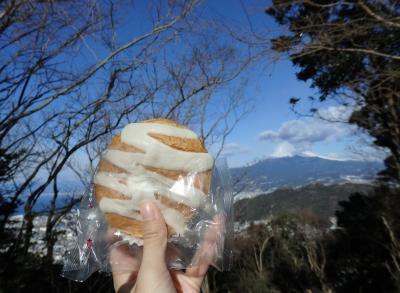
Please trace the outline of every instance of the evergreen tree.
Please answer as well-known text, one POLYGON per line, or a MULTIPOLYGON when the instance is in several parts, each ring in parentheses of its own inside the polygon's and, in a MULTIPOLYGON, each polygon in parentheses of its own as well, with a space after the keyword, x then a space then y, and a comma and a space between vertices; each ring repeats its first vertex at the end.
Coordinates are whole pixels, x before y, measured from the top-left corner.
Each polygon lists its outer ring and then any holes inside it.
MULTIPOLYGON (((293 64, 299 68, 297 76, 300 80, 311 81, 312 87, 319 89, 319 95, 309 99, 323 101, 333 99, 345 105, 353 105, 356 110, 352 113, 349 122, 357 125, 368 132, 374 138, 374 142, 377 146, 387 148, 390 152, 390 156, 385 159, 386 168, 381 174, 383 179, 400 183, 400 3, 395 0, 382 1, 370 0, 359 1, 355 0, 346 1, 328 0, 274 0, 272 6, 265 11, 281 25, 288 27, 289 32, 272 40, 272 48, 279 52, 289 54, 293 64)), ((296 104, 300 98, 292 98, 291 103, 296 104)), ((312 108, 312 112, 317 110, 312 108)))
MULTIPOLYGON (((298 69, 297 77, 304 81, 311 81, 311 86, 319 90, 319 94, 309 98, 313 103, 334 100, 346 106, 351 104, 355 109, 348 121, 358 126, 370 134, 377 146, 386 148, 391 152, 385 160, 385 168, 380 178, 390 183, 386 187, 382 186, 376 188, 373 193, 367 196, 357 193, 350 197, 348 201, 341 202, 341 208, 337 213, 339 229, 333 235, 333 239, 327 247, 328 255, 327 265, 329 282, 336 292, 395 292, 399 290, 399 264, 400 246, 398 242, 400 231, 398 223, 400 202, 400 193, 398 187, 400 180, 400 3, 394 0, 383 1, 365 0, 361 1, 311 0, 274 0, 272 6, 265 11, 281 25, 288 27, 288 32, 273 39, 272 46, 274 50, 289 55, 293 63, 298 69)), ((295 97, 290 100, 291 105, 295 105, 301 100, 295 97)), ((317 112, 316 108, 311 108, 310 112, 317 112)))
POLYGON ((398 190, 380 186, 368 196, 360 194, 354 194, 347 200, 340 203, 342 209, 336 213, 340 229, 334 232, 334 241, 329 244, 329 277, 337 292, 396 292, 398 288, 394 276, 399 274, 398 268, 394 262, 399 249, 392 246, 395 239, 391 239, 391 234, 400 235, 400 226, 397 220, 400 215, 399 207, 400 195, 398 190))

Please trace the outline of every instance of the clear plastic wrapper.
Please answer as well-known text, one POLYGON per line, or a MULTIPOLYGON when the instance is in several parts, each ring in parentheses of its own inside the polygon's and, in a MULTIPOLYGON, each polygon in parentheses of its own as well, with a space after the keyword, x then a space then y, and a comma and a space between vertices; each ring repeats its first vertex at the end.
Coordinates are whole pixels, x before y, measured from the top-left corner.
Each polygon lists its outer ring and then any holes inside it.
MULTIPOLYGON (((157 177, 151 178, 152 186, 164 190, 164 201, 157 197, 158 193, 136 181, 137 188, 142 188, 147 192, 153 193, 154 201, 164 215, 168 226, 167 264, 170 269, 181 270, 209 260, 210 264, 220 270, 226 270, 230 268, 232 260, 233 222, 233 198, 229 170, 225 159, 219 159, 214 162, 208 179, 198 172, 192 172, 178 178, 166 186, 164 180, 156 181, 157 177), (209 180, 205 183, 209 186, 201 204, 196 204, 196 208, 191 207, 189 212, 184 207, 187 202, 184 197, 193 194, 193 190, 202 186, 201 180, 209 180), (206 255, 198 253, 205 241, 209 241, 210 234, 213 242, 212 249, 206 255), (171 194, 165 195, 166 188, 171 194), (177 209, 180 214, 175 219, 177 209), (182 201, 178 200, 181 195, 182 201), (206 260, 202 258, 211 258, 206 260)), ((142 241, 140 237, 133 236, 124 229, 118 229, 106 215, 105 209, 100 207, 95 183, 91 188, 83 198, 78 211, 76 244, 75 248, 67 252, 64 258, 63 276, 76 281, 85 281, 93 272, 116 272, 137 271, 140 266, 142 251, 142 241)), ((150 197, 137 199, 133 209, 137 209, 139 201, 152 199, 152 194, 150 197)), ((140 222, 140 213, 135 220, 140 222)), ((122 180, 121 175, 117 180, 122 180)))

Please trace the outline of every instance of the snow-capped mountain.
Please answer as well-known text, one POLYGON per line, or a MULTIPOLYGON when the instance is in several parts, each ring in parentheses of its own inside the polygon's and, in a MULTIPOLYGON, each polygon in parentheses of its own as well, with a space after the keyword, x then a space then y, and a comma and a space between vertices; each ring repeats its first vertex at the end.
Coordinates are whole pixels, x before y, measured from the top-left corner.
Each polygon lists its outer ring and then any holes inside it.
POLYGON ((258 162, 250 166, 231 169, 233 181, 238 182, 234 187, 235 191, 240 192, 239 197, 251 197, 257 194, 271 192, 280 187, 299 187, 313 183, 330 184, 344 183, 348 182, 365 184, 372 181, 378 172, 383 169, 383 163, 374 161, 342 161, 306 156, 295 156, 291 157, 269 158, 258 162))

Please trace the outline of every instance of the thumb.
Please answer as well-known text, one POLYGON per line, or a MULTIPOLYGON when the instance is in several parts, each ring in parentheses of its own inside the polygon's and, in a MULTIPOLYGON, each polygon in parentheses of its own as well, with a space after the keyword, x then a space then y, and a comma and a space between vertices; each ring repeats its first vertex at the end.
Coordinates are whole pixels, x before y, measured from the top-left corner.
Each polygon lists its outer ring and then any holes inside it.
POLYGON ((143 219, 142 225, 143 241, 143 256, 142 263, 144 267, 148 265, 153 269, 165 269, 166 266, 165 261, 165 253, 167 245, 167 230, 165 221, 162 214, 155 204, 151 202, 146 202, 140 205, 140 212, 143 219))
POLYGON ((162 214, 155 204, 151 202, 143 202, 140 207, 140 213, 143 219, 142 223, 143 243, 143 255, 137 279, 135 292, 173 292, 175 291, 172 285, 171 277, 168 271, 165 259, 165 251, 167 247, 167 228, 162 214))
POLYGON ((169 272, 166 265, 165 257, 165 253, 167 245, 167 230, 165 221, 162 214, 155 204, 150 202, 145 202, 140 207, 140 211, 143 219, 142 223, 143 243, 143 255, 136 283, 135 292, 175 292, 169 272))

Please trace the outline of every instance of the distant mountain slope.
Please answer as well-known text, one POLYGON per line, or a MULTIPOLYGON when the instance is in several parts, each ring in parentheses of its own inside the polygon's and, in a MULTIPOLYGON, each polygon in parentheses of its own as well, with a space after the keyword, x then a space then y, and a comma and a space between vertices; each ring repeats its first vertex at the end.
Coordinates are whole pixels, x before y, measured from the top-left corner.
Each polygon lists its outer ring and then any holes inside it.
POLYGON ((260 161, 253 165, 245 167, 231 169, 234 180, 241 179, 239 184, 235 185, 236 190, 254 191, 258 190, 262 191, 266 191, 273 188, 285 186, 301 186, 316 182, 331 184, 341 182, 354 182, 361 183, 373 179, 378 171, 383 169, 383 164, 379 162, 353 161, 342 161, 330 160, 317 157, 313 157, 293 156, 294 157, 271 158, 260 161))
POLYGON ((253 198, 240 200, 235 203, 235 221, 253 221, 263 219, 271 215, 277 215, 307 209, 312 211, 326 220, 331 216, 333 216, 338 207, 338 202, 347 199, 349 195, 355 192, 367 193, 373 187, 369 185, 347 183, 345 184, 338 184, 327 186, 320 184, 313 184, 305 186, 301 188, 281 188, 271 193, 265 195, 263 194, 253 198))

